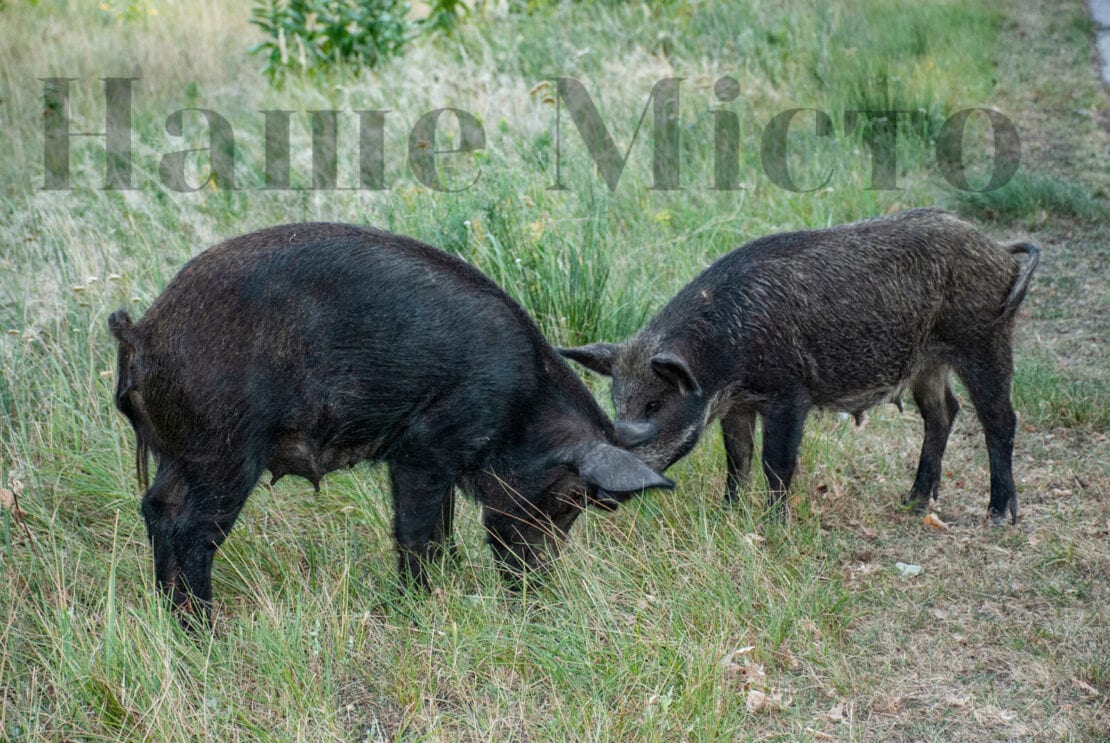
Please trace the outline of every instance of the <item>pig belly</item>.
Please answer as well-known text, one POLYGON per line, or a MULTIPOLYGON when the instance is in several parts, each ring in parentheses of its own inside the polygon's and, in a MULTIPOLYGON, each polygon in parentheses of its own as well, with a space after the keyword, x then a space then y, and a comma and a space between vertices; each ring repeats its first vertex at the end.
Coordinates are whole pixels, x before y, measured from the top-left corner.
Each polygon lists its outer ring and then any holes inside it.
POLYGON ((272 474, 271 485, 287 474, 303 477, 313 483, 318 491, 321 478, 331 471, 353 466, 359 462, 378 459, 386 448, 384 439, 379 437, 361 442, 330 442, 326 444, 300 433, 294 433, 281 437, 274 455, 266 467, 272 474))

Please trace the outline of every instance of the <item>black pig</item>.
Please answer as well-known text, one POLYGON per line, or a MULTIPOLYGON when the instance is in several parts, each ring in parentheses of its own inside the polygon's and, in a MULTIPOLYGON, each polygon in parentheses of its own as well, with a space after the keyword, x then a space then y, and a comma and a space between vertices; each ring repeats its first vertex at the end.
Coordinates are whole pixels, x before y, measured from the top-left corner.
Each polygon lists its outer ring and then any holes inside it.
POLYGON ((139 478, 146 487, 148 453, 156 459, 157 473, 141 504, 153 550, 157 581, 183 615, 210 608, 212 559, 262 472, 300 475, 316 485, 326 473, 367 459, 388 462, 395 511, 394 526, 402 577, 426 586, 424 563, 437 555, 451 531, 454 486, 461 486, 480 500, 490 543, 509 575, 543 565, 587 502, 610 509, 640 490, 673 485, 633 455, 614 445, 614 427, 575 374, 549 345, 524 311, 483 274, 463 261, 411 239, 357 226, 315 223, 281 226, 238 237, 208 250, 186 265, 136 325, 122 309, 108 319, 119 345, 117 405, 136 431, 139 478))
POLYGON ((635 337, 623 344, 598 343, 560 352, 597 372, 611 376, 619 437, 651 466, 663 471, 690 451, 710 421, 720 418, 727 459, 727 500, 732 501, 746 481, 751 462, 756 415, 762 419, 764 435, 762 463, 774 506, 789 488, 808 410, 813 406, 848 411, 856 416, 882 402, 899 402, 908 388, 924 419, 925 436, 916 478, 905 502, 923 508, 938 495, 942 455, 959 406, 948 384, 953 369, 966 386, 985 431, 991 474, 990 514, 997 523, 1007 511, 1016 524, 1017 497, 1011 471, 1015 418, 1010 398, 1013 319, 1040 258, 1038 249, 1026 243, 1003 248, 943 210, 919 209, 829 229, 778 234, 757 239, 721 258, 677 294, 635 337), (1027 254, 1024 268, 1015 255, 1027 254))

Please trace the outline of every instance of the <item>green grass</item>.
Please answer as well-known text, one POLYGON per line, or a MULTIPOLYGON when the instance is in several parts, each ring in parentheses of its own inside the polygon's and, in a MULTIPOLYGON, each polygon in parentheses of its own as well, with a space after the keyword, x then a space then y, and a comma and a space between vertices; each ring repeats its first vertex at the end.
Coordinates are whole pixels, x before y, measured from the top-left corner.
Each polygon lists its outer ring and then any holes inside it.
POLYGON ((1047 357, 1031 357, 1015 368, 1012 394, 1014 405, 1032 423, 1039 426, 1085 427, 1104 431, 1110 428, 1110 404, 1106 380, 1081 377, 1067 371, 1059 362, 1047 357))
MULTIPOLYGON (((1052 113, 1107 105, 1105 95, 1087 81, 1090 49, 1078 0, 1059 13, 1028 3, 1005 11, 988 2, 905 3, 871 0, 819 7, 807 2, 533 3, 476 12, 447 40, 419 40, 378 73, 340 71, 272 91, 247 48, 257 39, 240 4, 149 1, 130 15, 109 3, 0 3, 0 490, 19 490, 20 512, 0 506, 0 740, 805 740, 1090 738, 1106 728, 1106 712, 1072 678, 1107 692, 1107 468, 1106 372, 1050 340, 1058 335, 1098 344, 1107 334, 1105 313, 1087 283, 1099 270, 1105 208, 1078 183, 1099 184, 1097 159, 1056 181, 1029 164, 1005 190, 959 197, 958 206, 1005 240, 1035 239, 1045 258, 1019 323, 1013 396, 1022 417, 1015 460, 1025 519, 1013 532, 979 527, 987 499, 986 451, 968 403, 949 444, 940 513, 954 530, 937 536, 897 505, 911 484, 922 430, 919 417, 885 407, 861 430, 827 414, 808 422, 789 528, 765 523, 760 477, 735 509, 722 508, 723 455, 716 431, 672 471, 679 488, 579 522, 549 581, 517 596, 500 584, 472 504, 460 507, 458 560, 435 567, 432 596, 400 595, 396 588, 385 472, 364 467, 327 477, 319 494, 299 480, 256 489, 214 565, 217 633, 199 638, 184 635, 155 592, 134 477, 132 433, 111 404, 116 356, 105 318, 122 305, 138 317, 187 259, 223 238, 280 222, 319 219, 368 223, 425 240, 476 264, 523 304, 554 343, 626 338, 710 261, 754 236, 957 200, 933 163, 937 127, 954 111, 987 103, 1007 111, 1024 128, 1022 97, 1030 88, 1050 97, 1047 137, 1069 152, 1106 142, 1096 123, 1052 113), (539 82, 561 74, 586 84, 622 153, 655 81, 681 76, 682 190, 652 191, 649 114, 616 190, 610 191, 564 116, 561 190, 554 190, 554 109, 539 82), (340 110, 340 183, 355 182, 355 110, 387 109, 385 191, 263 191, 263 109, 293 109, 293 185, 311 184, 310 109, 340 110), (103 190, 103 139, 71 139, 71 192, 42 192, 42 77, 71 77, 73 131, 104 129, 102 77, 134 74, 134 191, 103 190), (217 110, 234 126, 237 188, 174 193, 157 180, 162 155, 208 143, 200 118, 187 116, 183 138, 166 134, 166 116, 187 105, 217 110), (409 131, 421 114, 448 105, 472 112, 484 125, 486 150, 443 167, 445 181, 477 184, 454 194, 417 184, 406 164, 409 131), (845 110, 892 107, 924 112, 922 127, 897 131, 898 190, 872 190, 867 126, 844 132, 845 110), (830 182, 812 193, 777 188, 761 171, 759 135, 773 115, 794 107, 826 110, 835 125, 829 137, 813 137, 811 116, 796 121, 790 165, 798 183, 830 182), (740 117, 740 191, 712 191, 714 108, 740 117), (724 659, 745 646, 767 677, 754 683, 782 705, 750 711, 745 677, 724 659), (716 99, 712 84, 725 74, 737 78, 742 95, 729 105, 716 99), (923 563, 927 572, 911 582, 896 576, 895 561, 923 563), (843 702, 844 723, 826 713, 843 702)), ((187 176, 200 184, 209 166, 204 154, 191 157, 187 176)), ((458 137, 446 124, 440 149, 458 137)))
POLYGON ((1074 182, 1049 175, 1039 175, 1022 172, 1017 174, 1010 182, 996 190, 984 192, 959 192, 955 199, 960 211, 978 220, 1033 226, 1049 217, 1068 217, 1089 222, 1110 220, 1110 208, 1104 200, 1097 199, 1081 186, 1074 182))

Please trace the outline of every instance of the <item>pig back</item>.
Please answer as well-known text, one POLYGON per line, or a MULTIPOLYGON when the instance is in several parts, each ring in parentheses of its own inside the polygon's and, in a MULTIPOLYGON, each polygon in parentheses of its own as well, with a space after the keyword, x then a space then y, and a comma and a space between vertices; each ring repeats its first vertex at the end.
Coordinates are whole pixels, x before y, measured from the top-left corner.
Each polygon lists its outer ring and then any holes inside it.
POLYGON ((421 412, 442 398, 455 396, 468 405, 466 426, 497 428, 509 408, 535 385, 536 330, 509 299, 476 269, 438 250, 406 238, 347 225, 307 224, 279 227, 233 239, 198 256, 179 273, 138 324, 141 377, 137 385, 154 428, 167 448, 180 451, 213 436, 273 443, 281 437, 313 442, 319 451, 360 445, 359 458, 369 458, 412 425, 421 412))
POLYGON ((878 397, 897 390, 922 367, 957 352, 969 334, 989 335, 1018 266, 1008 253, 962 221, 938 210, 918 210, 830 229, 777 234, 755 240, 719 259, 681 292, 649 325, 647 334, 706 345, 706 352, 692 354, 704 365, 703 376, 770 392, 784 384, 803 383, 815 404, 834 406, 874 389, 878 397))

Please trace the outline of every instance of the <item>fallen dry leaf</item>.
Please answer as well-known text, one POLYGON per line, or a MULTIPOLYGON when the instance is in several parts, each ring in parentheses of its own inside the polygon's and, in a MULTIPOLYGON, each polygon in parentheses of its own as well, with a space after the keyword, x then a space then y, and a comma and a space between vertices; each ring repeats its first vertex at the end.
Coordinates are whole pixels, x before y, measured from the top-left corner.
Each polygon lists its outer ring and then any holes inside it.
POLYGON ((746 707, 749 713, 763 713, 782 710, 786 708, 785 704, 780 693, 775 693, 769 694, 757 689, 750 689, 746 698, 746 707))
POLYGON ((827 484, 823 483, 817 487, 817 493, 822 496, 827 497, 831 494, 832 499, 840 499, 842 496, 839 486, 835 481, 833 481, 827 484))
POLYGON ((731 652, 722 659, 722 670, 727 677, 735 677, 742 690, 757 689, 763 689, 766 684, 766 673, 762 664, 758 663, 749 654, 754 650, 754 646, 746 646, 731 652))
POLYGON ((0 488, 0 509, 9 509, 17 519, 22 518, 23 513, 18 507, 17 502, 23 491, 23 485, 21 481, 17 480, 13 480, 10 484, 10 489, 0 488))
POLYGON ((849 582, 853 582, 859 578, 874 574, 883 568, 881 564, 872 562, 861 562, 859 563, 844 565, 844 571, 849 582))
POLYGON ((944 522, 934 513, 930 512, 923 520, 924 525, 932 529, 939 531, 946 532, 950 530, 950 525, 944 522))
POLYGON ((805 731, 812 736, 814 740, 830 741, 835 740, 835 736, 807 727, 805 731))
POLYGON ((784 642, 775 655, 783 667, 790 670, 799 670, 801 667, 801 663, 793 653, 788 642, 784 642))
POLYGON ((843 701, 839 701, 826 711, 822 713, 818 713, 818 716, 833 722, 842 722, 845 718, 844 713, 845 705, 843 701))
POLYGON ((965 696, 958 696, 950 694, 946 695, 945 702, 948 706, 959 708, 962 708, 968 706, 971 697, 965 696))
POLYGON ((817 641, 821 639, 821 633, 815 622, 811 619, 806 619, 799 623, 799 628, 809 634, 814 641, 817 641))
POLYGON ((722 663, 735 662, 739 657, 751 654, 755 650, 755 646, 750 646, 750 645, 735 649, 729 653, 722 659, 722 663))
POLYGON ((1083 680, 1076 678, 1072 678, 1071 682, 1073 686, 1086 694, 1096 698, 1102 694, 1095 688, 1083 680))

